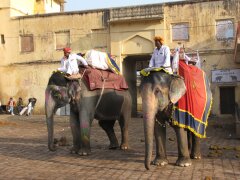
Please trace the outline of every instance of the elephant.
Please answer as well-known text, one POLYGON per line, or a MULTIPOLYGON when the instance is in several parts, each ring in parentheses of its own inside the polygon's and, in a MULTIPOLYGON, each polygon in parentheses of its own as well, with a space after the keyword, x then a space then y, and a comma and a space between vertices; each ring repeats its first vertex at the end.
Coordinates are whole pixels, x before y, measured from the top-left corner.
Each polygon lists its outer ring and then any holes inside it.
POLYGON ((146 169, 149 169, 151 160, 153 143, 153 131, 156 142, 156 156, 152 163, 154 165, 164 165, 168 163, 166 152, 166 127, 165 123, 168 122, 173 128, 176 134, 178 146, 178 158, 176 162, 176 165, 184 167, 191 165, 191 159, 201 159, 200 144, 200 138, 205 138, 206 134, 207 120, 211 110, 212 100, 212 95, 210 87, 210 84, 204 71, 194 66, 185 64, 185 62, 181 61, 179 63, 179 75, 174 74, 170 74, 161 68, 155 69, 147 69, 141 71, 142 77, 140 86, 142 99, 145 140, 145 165, 146 169))
POLYGON ((70 123, 73 140, 73 146, 71 150, 72 153, 76 153, 80 155, 88 155, 91 153, 90 142, 90 130, 91 124, 94 118, 98 120, 99 124, 106 133, 110 141, 109 149, 114 149, 119 148, 123 150, 128 149, 128 125, 131 118, 131 108, 132 102, 130 94, 128 90, 120 90, 122 91, 111 89, 99 89, 91 91, 89 90, 84 78, 68 81, 62 72, 57 71, 53 73, 49 79, 47 87, 45 91, 45 107, 46 119, 48 134, 48 148, 51 152, 56 150, 56 146, 54 143, 54 115, 57 109, 70 103, 70 123), (119 147, 118 141, 113 128, 116 120, 119 121, 121 132, 121 144, 119 147))
MULTIPOLYGON (((152 155, 153 145, 153 135, 155 136, 156 150, 156 156, 152 163, 154 165, 164 165, 168 164, 166 152, 166 123, 169 119, 171 115, 173 105, 184 95, 186 91, 186 87, 183 78, 177 75, 171 75, 162 70, 157 72, 151 72, 151 74, 147 76, 143 76, 141 80, 140 90, 141 90, 143 114, 143 118, 145 141, 145 167, 148 171, 150 168, 150 164, 152 155)), ((187 166, 191 165, 191 161, 188 148, 187 131, 183 128, 173 125, 176 134, 178 146, 178 158, 175 165, 183 166, 187 166)))

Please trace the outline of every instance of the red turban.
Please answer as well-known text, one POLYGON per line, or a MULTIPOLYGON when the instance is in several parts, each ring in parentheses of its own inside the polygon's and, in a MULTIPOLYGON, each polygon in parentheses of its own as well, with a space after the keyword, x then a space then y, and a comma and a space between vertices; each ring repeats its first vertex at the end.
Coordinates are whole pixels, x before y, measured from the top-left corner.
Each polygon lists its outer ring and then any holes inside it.
POLYGON ((65 47, 67 48, 63 48, 63 51, 66 53, 70 53, 71 52, 71 48, 65 47))

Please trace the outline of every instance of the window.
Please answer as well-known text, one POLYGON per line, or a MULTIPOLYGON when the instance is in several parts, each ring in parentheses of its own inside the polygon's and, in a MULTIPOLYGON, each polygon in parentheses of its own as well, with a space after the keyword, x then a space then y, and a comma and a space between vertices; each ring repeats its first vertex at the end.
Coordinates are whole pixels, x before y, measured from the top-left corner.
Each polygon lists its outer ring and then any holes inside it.
POLYGON ((32 52, 34 51, 34 47, 33 36, 32 34, 28 35, 23 35, 19 38, 21 38, 21 52, 32 52))
POLYGON ((187 23, 179 23, 177 24, 172 24, 172 40, 175 41, 183 40, 185 41, 189 40, 189 24, 187 23))
POLYGON ((65 47, 69 47, 70 45, 70 32, 68 31, 60 31, 62 32, 57 32, 55 33, 56 41, 56 50, 61 50, 65 47))
MULTIPOLYGON (((102 51, 107 50, 107 46, 108 34, 107 34, 105 29, 92 29, 91 37, 91 41, 94 46, 93 45, 94 49, 97 49, 101 51, 102 49, 102 51)), ((83 46, 84 48, 84 45, 82 41, 83 46)))
POLYGON ((5 41, 4 34, 1 34, 1 44, 5 44, 5 41))
POLYGON ((231 20, 220 20, 216 21, 216 36, 217 40, 222 40, 233 39, 234 33, 234 28, 233 21, 231 20))
POLYGON ((235 112, 235 87, 234 87, 228 86, 230 87, 220 87, 220 110, 221 114, 234 114, 235 112))

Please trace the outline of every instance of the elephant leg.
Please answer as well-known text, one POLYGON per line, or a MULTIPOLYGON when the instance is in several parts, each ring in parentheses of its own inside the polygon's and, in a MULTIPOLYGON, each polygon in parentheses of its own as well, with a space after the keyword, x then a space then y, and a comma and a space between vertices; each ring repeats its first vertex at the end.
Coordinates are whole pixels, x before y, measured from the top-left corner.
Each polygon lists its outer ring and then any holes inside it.
POLYGON ((121 130, 121 142, 120 149, 125 150, 127 150, 129 148, 128 141, 128 119, 130 119, 130 117, 122 116, 121 115, 119 122, 121 130))
POLYGON ((70 113, 70 125, 72 133, 73 139, 73 146, 71 150, 71 153, 78 153, 78 152, 80 148, 80 143, 79 139, 80 135, 80 124, 78 118, 78 113, 76 113, 71 110, 70 113))
POLYGON ((86 113, 89 111, 82 109, 79 115, 80 123, 80 137, 79 135, 80 143, 80 148, 78 152, 79 155, 84 156, 89 155, 91 151, 90 144, 90 122, 91 124, 90 114, 86 113))
POLYGON ((191 159, 201 159, 201 155, 200 144, 200 138, 195 135, 191 132, 192 140, 192 148, 190 152, 191 152, 190 155, 191 159))
POLYGON ((106 133, 108 137, 110 142, 109 149, 117 149, 119 146, 117 138, 114 131, 114 127, 113 129, 116 120, 109 121, 99 120, 99 124, 106 133))
MULTIPOLYGON (((51 94, 49 89, 47 89, 45 93, 45 104, 46 120, 48 132, 48 149, 51 151, 56 151, 56 145, 54 143, 54 115, 56 111, 56 107, 55 109, 56 103, 53 98, 51 94)), ((23 113, 23 109, 20 114, 21 115, 22 111, 23 113)))
POLYGON ((193 144, 193 140, 192 137, 193 139, 191 131, 187 130, 187 134, 188 144, 188 148, 189 152, 191 152, 193 144))
POLYGON ((186 167, 191 165, 192 164, 191 161, 189 154, 188 148, 187 137, 187 133, 185 129, 177 127, 178 126, 174 126, 174 131, 175 129, 178 145, 178 158, 176 162, 176 164, 177 166, 186 167))
POLYGON ((163 166, 167 164, 168 164, 168 162, 166 152, 166 128, 164 120, 158 120, 158 122, 155 122, 154 129, 154 133, 156 144, 156 156, 154 160, 152 162, 153 166, 154 165, 160 166, 159 165, 163 166))

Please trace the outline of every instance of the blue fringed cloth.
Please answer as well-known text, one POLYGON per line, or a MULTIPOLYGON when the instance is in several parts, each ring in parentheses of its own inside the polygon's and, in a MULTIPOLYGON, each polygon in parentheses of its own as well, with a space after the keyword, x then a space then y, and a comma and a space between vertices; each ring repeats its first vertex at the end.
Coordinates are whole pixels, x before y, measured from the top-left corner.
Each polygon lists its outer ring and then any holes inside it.
POLYGON ((106 60, 107 58, 107 63, 112 72, 114 72, 116 74, 120 74, 120 70, 114 59, 113 59, 109 53, 108 52, 107 56, 106 60))

